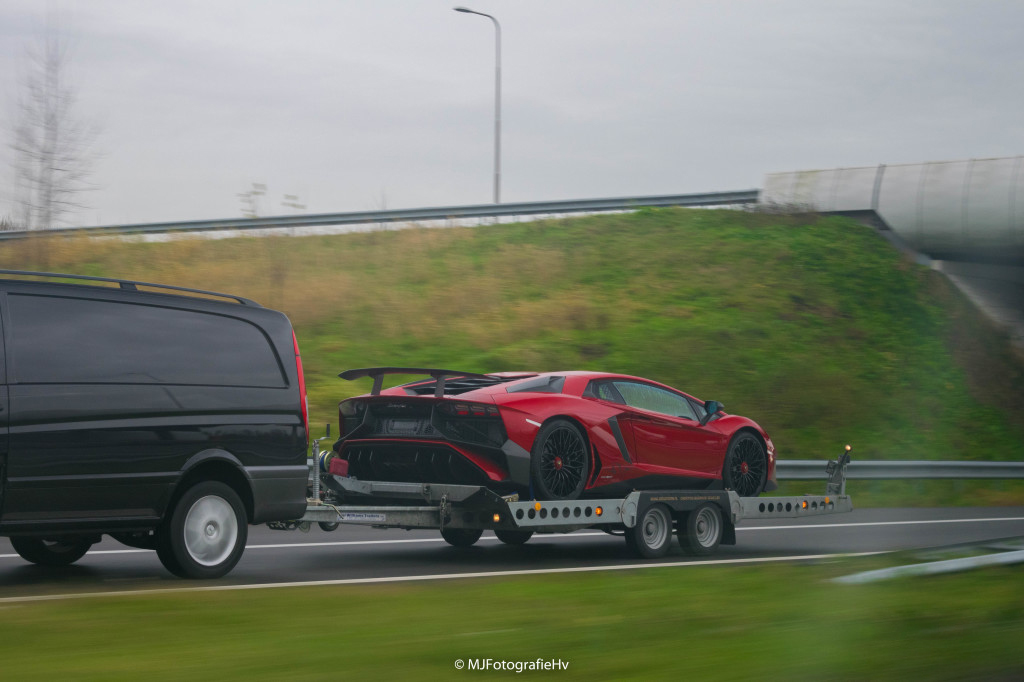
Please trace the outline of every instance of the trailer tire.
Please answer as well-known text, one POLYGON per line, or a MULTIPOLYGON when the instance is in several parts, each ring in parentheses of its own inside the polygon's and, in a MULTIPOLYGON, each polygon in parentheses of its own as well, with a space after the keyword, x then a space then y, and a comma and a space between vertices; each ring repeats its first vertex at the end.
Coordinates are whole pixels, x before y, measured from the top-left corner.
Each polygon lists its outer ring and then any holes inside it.
POLYGON ((228 573, 238 562, 245 548, 248 526, 246 511, 238 494, 228 485, 219 481, 203 481, 191 487, 178 499, 169 518, 157 531, 157 554, 167 570, 180 577, 198 579, 218 578, 228 573))
POLYGON ((517 546, 525 544, 533 536, 533 531, 499 530, 495 530, 494 532, 499 541, 507 545, 517 546))
POLYGON ((685 554, 697 556, 703 556, 710 555, 720 544, 724 530, 724 523, 720 509, 716 504, 706 503, 690 512, 680 519, 678 525, 678 541, 685 554))
POLYGON ((326 522, 322 521, 318 523, 320 529, 326 532, 332 532, 338 529, 340 523, 336 522, 326 522))
POLYGON ((667 554, 672 536, 672 518, 668 507, 663 504, 653 504, 647 508, 637 520, 636 526, 627 529, 625 534, 627 545, 642 557, 650 559, 663 557, 667 554))
POLYGON ((84 556, 95 542, 90 538, 71 537, 52 539, 48 539, 33 537, 11 537, 10 541, 13 548, 23 559, 38 565, 53 567, 69 566, 84 556))
POLYGON ((443 539, 449 544, 455 547, 469 547, 475 544, 479 540, 483 533, 482 529, 458 528, 446 528, 440 531, 443 539))

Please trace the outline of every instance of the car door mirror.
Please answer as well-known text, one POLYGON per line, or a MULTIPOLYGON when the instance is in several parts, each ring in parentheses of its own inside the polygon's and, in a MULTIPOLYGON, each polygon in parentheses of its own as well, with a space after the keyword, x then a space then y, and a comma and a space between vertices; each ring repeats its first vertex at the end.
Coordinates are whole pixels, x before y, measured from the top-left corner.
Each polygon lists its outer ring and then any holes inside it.
POLYGON ((701 418, 700 423, 702 426, 707 424, 716 414, 724 409, 724 405, 718 401, 712 400, 704 402, 705 415, 701 418))

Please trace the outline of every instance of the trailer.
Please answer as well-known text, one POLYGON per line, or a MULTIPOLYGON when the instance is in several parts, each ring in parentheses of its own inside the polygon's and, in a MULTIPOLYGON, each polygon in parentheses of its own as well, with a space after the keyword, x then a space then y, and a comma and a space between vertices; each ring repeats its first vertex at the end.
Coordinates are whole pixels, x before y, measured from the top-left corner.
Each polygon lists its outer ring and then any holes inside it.
POLYGON ((493 531, 499 540, 510 545, 522 545, 535 534, 568 533, 585 529, 598 529, 624 537, 628 547, 643 558, 659 558, 669 551, 673 530, 685 553, 701 556, 713 553, 720 544, 736 544, 736 525, 745 520, 821 516, 853 511, 852 501, 844 488, 851 447, 825 467, 828 480, 824 495, 741 497, 732 490, 663 490, 633 491, 623 498, 563 500, 520 500, 517 495, 500 495, 482 486, 370 481, 321 473, 319 463, 319 440, 315 440, 311 470, 311 495, 305 515, 293 521, 268 523, 271 529, 308 531, 314 523, 326 530, 334 530, 341 524, 404 529, 437 529, 447 543, 460 548, 475 544, 486 530, 493 531), (330 476, 328 490, 322 489, 323 476, 330 476))

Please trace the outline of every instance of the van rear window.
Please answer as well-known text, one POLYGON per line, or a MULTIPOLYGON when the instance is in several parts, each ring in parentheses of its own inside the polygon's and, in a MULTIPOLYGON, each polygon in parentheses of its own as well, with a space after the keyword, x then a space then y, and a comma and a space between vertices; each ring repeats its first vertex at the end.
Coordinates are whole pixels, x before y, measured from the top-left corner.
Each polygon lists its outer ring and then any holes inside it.
POLYGON ((263 331, 247 321, 222 315, 149 305, 51 296, 9 294, 8 299, 11 325, 8 361, 11 366, 10 378, 19 383, 125 383, 279 387, 287 384, 278 356, 263 331))

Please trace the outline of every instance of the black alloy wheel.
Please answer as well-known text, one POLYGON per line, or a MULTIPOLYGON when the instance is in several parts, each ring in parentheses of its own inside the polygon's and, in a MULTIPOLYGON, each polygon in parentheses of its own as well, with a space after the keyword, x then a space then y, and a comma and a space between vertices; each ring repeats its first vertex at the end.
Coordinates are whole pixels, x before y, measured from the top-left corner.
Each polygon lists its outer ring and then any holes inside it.
POLYGON ((534 443, 531 455, 531 467, 535 495, 538 499, 553 500, 574 500, 579 498, 585 487, 589 470, 588 446, 585 437, 574 423, 564 419, 555 419, 545 424, 538 433, 534 443))
POLYGON ((767 457, 764 447, 758 438, 749 432, 744 432, 735 437, 729 447, 724 466, 723 477, 725 487, 734 491, 742 497, 757 497, 765 488, 767 477, 767 457))

